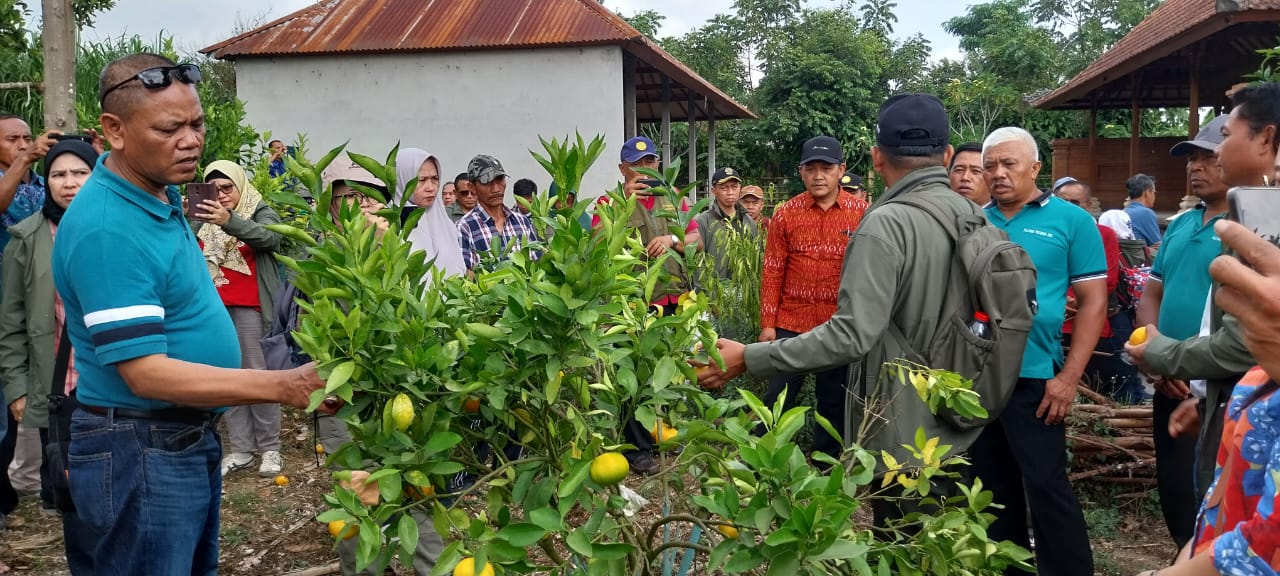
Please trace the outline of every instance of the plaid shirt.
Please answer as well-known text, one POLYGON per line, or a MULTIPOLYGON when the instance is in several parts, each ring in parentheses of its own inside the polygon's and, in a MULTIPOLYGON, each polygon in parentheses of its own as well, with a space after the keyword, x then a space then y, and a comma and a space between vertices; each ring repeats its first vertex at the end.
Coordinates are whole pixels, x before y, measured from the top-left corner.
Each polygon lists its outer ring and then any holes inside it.
MULTIPOLYGON (((2 257, 3 250, 11 238, 8 229, 30 216, 40 211, 45 202, 46 186, 44 179, 32 171, 30 181, 19 183, 14 196, 7 210, 0 214, 0 257, 2 257)), ((6 172, 0 170, 0 177, 6 172)))
MULTIPOLYGON (((60 295, 55 291, 54 296, 55 330, 55 359, 56 352, 62 344, 60 340, 65 322, 65 309, 60 295)), ((75 352, 73 348, 69 354, 64 386, 64 394, 69 395, 75 390, 78 380, 78 373, 75 368, 75 352)), ((57 225, 50 221, 51 236, 56 237, 57 225)))
POLYGON ((497 248, 498 259, 505 259, 510 250, 518 249, 527 242, 536 242, 540 239, 529 216, 514 211, 504 205, 505 227, 500 233, 493 217, 480 207, 473 209, 457 222, 463 255, 468 270, 474 269, 481 262, 481 254, 497 248), (499 242, 493 242, 496 237, 499 242))

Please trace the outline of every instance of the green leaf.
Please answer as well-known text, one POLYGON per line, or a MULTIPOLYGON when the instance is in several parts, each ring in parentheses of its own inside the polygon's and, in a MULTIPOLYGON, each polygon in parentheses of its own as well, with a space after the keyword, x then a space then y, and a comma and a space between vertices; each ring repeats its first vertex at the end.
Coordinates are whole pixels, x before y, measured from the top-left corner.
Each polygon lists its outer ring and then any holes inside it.
POLYGON ((541 540, 546 534, 548 530, 531 523, 516 523, 502 528, 497 535, 505 540, 513 546, 522 547, 529 546, 541 540))
POLYGON ((336 389, 347 383, 354 372, 356 367, 355 363, 351 361, 344 361, 330 371, 326 381, 325 392, 330 394, 336 389))
POLYGON ((629 554, 635 549, 631 544, 619 543, 611 544, 594 544, 592 547, 592 552, 591 556, 603 560, 613 560, 625 558, 629 554))
POLYGON ((651 383, 655 391, 661 391, 670 385, 675 374, 679 371, 673 359, 668 356, 661 359, 655 369, 652 378, 651 383))
POLYGON ((549 508, 542 508, 530 512, 528 516, 530 521, 534 524, 549 531, 556 531, 561 529, 562 521, 560 514, 556 510, 549 508))
POLYGON ((576 553, 585 557, 590 558, 592 554, 592 545, 586 530, 572 530, 566 539, 567 545, 576 553))
POLYGON ((398 534, 400 541, 400 546, 403 553, 406 557, 412 558, 418 542, 419 528, 416 519, 410 514, 406 512, 401 514, 398 524, 398 534))
POLYGON ((841 539, 836 541, 824 550, 806 557, 809 560, 845 559, 864 556, 869 548, 866 544, 841 539))
POLYGON ((588 476, 591 462, 588 460, 583 460, 578 462, 561 483, 557 491, 557 497, 561 499, 569 498, 577 492, 585 480, 588 476))

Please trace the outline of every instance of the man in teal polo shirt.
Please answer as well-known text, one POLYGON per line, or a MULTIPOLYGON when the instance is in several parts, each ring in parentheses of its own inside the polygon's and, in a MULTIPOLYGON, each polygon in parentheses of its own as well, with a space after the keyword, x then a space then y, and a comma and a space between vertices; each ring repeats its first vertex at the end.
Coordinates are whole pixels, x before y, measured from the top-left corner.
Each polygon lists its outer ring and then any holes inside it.
POLYGON ((73 416, 68 468, 71 492, 82 520, 99 535, 93 565, 102 574, 217 574, 221 444, 216 431, 216 414, 224 406, 273 402, 305 407, 312 391, 323 386, 312 365, 285 372, 241 370, 237 335, 208 273, 200 251, 181 210, 182 201, 173 185, 194 179, 204 140, 204 115, 194 86, 201 74, 194 65, 175 66, 167 57, 137 53, 112 62, 102 71, 99 87, 104 133, 111 146, 63 218, 53 249, 53 275, 65 312, 79 377, 77 393, 81 406, 73 416))
POLYGON ((1037 294, 1039 304, 1023 361, 1021 375, 1010 400, 1000 418, 986 427, 970 450, 973 471, 992 492, 995 502, 1004 506, 987 532, 993 540, 1009 540, 1029 548, 1027 510, 1029 504, 1036 541, 1036 565, 1040 576, 1093 575, 1091 548, 1082 511, 1066 474, 1065 418, 1076 396, 1076 389, 1106 320, 1106 258, 1096 223, 1086 211, 1035 187, 1040 165, 1036 141, 1021 128, 1002 128, 989 135, 983 146, 984 177, 992 198, 985 210, 988 219, 1028 252, 1037 268, 1037 294), (1069 286, 1078 300, 1071 351, 1064 360, 1060 341, 1069 286))
MULTIPOLYGON (((1227 213, 1226 184, 1222 178, 1216 148, 1223 141, 1222 128, 1228 116, 1222 115, 1205 125, 1193 140, 1180 143, 1171 149, 1172 156, 1185 156, 1191 192, 1201 200, 1201 205, 1176 217, 1166 232, 1136 313, 1137 326, 1156 325, 1161 334, 1180 341, 1198 336, 1211 285, 1208 265, 1221 253, 1222 245, 1214 230, 1214 224, 1227 213)), ((1158 493, 1165 522, 1173 540, 1180 549, 1193 537, 1198 504, 1208 486, 1195 486, 1196 436, 1190 433, 1174 439, 1169 433, 1169 417, 1184 400, 1196 404, 1204 395, 1203 389, 1194 397, 1186 381, 1162 376, 1155 381, 1153 401, 1153 431, 1156 453, 1158 493)))

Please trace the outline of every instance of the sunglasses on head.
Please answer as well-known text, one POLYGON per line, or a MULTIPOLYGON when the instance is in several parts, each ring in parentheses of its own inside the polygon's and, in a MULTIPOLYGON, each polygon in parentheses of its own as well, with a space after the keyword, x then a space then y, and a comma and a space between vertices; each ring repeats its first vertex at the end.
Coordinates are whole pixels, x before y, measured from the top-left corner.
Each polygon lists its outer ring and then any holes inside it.
POLYGON ((188 63, 174 66, 165 66, 146 69, 131 77, 118 83, 104 91, 100 99, 100 104, 104 103, 107 96, 114 91, 135 80, 141 82, 144 88, 153 90, 166 88, 172 84, 174 78, 183 83, 193 85, 202 81, 202 74, 198 66, 188 63))

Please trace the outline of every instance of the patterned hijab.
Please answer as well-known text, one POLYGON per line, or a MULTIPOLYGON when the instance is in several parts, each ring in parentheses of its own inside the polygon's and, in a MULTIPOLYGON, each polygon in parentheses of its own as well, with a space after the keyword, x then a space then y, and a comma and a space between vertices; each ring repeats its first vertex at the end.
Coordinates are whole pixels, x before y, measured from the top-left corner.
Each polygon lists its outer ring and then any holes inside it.
MULTIPOLYGON (((240 240, 229 234, 220 226, 206 223, 201 228, 197 236, 203 242, 203 253, 211 276, 215 285, 219 287, 228 283, 223 272, 224 268, 247 275, 251 272, 239 248, 240 240)), ((219 160, 210 164, 204 171, 204 177, 206 181, 216 172, 228 177, 240 191, 240 199, 232 212, 247 220, 252 220, 253 215, 263 200, 262 196, 248 181, 245 171, 234 162, 219 160)))

